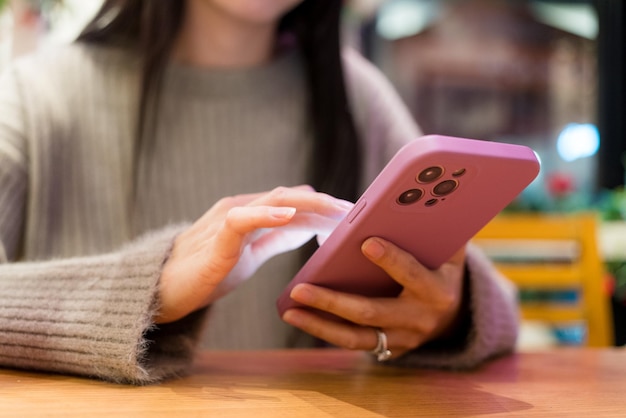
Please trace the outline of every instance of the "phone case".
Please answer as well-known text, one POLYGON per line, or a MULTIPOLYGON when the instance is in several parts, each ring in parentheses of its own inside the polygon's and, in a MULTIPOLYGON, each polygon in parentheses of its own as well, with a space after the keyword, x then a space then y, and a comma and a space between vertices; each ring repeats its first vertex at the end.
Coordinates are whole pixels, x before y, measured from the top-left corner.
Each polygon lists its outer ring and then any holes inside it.
POLYGON ((398 295, 402 288, 380 268, 368 260, 360 251, 361 244, 369 237, 377 236, 390 241, 412 254, 429 269, 436 269, 447 260, 514 199, 539 173, 539 163, 534 151, 526 146, 470 139, 431 135, 415 139, 399 150, 359 199, 354 207, 304 265, 277 300, 279 314, 292 307, 302 307, 288 296, 297 283, 307 282, 339 291, 353 293, 371 297, 390 297, 398 295))

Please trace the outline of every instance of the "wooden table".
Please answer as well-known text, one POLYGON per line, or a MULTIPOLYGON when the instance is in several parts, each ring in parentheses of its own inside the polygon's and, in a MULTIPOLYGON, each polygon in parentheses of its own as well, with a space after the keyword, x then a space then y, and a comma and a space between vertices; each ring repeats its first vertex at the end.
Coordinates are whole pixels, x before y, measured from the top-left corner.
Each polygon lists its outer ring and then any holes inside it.
POLYGON ((189 376, 153 386, 137 387, 118 385, 72 377, 0 369, 0 415, 15 417, 42 416, 117 417, 178 416, 275 418, 280 417, 437 417, 499 416, 540 417, 626 417, 626 349, 596 349, 574 348, 532 353, 522 353, 495 360, 474 371, 466 372, 398 368, 375 364, 362 353, 337 350, 311 350, 240 352, 204 352, 189 376))

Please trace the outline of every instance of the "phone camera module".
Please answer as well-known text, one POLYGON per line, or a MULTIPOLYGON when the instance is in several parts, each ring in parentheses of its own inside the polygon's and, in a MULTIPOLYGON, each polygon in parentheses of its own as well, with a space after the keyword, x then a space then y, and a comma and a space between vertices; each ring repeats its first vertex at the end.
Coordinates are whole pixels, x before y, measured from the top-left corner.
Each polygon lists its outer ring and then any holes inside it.
POLYGON ((442 176, 444 171, 442 167, 438 166, 432 166, 423 170, 419 173, 417 177, 417 181, 421 183, 429 183, 436 180, 442 176))
POLYGON ((443 196, 447 195, 453 191, 458 187, 458 182, 455 180, 446 180, 441 182, 434 187, 432 191, 433 195, 438 196, 443 196))
POLYGON ((397 202, 402 205, 409 205, 419 200, 423 196, 424 192, 420 189, 409 189, 400 194, 401 195, 397 198, 397 202))

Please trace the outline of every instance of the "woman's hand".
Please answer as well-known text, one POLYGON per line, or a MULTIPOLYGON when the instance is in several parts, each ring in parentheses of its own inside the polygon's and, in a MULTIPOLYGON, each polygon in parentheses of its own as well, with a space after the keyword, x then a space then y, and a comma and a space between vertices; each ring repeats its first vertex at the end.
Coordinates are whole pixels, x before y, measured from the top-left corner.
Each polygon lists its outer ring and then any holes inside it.
POLYGON ((254 273, 258 267, 273 256, 299 247, 316 235, 326 236, 348 212, 352 204, 315 191, 308 186, 290 188, 280 187, 269 192, 240 195, 221 199, 187 230, 177 237, 170 256, 164 266, 160 281, 159 296, 160 308, 155 319, 157 323, 170 322, 181 318, 223 296, 254 273))
POLYGON ((438 269, 431 271, 418 262, 414 257, 391 243, 380 238, 370 238, 361 245, 363 254, 382 268, 404 288, 397 298, 373 298, 338 292, 309 284, 296 285, 290 295, 295 301, 333 314, 349 321, 345 322, 334 321, 304 309, 291 309, 284 313, 283 318, 286 322, 334 345, 350 349, 372 351, 377 345, 377 334, 374 329, 380 329, 387 335, 387 345, 394 359, 431 340, 446 336, 453 331, 461 305, 465 254, 464 247, 438 269))

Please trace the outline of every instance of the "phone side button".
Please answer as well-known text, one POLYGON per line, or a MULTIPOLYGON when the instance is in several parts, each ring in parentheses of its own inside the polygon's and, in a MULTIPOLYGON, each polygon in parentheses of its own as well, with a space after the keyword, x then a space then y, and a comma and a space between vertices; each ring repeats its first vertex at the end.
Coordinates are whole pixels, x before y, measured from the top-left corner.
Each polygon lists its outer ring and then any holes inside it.
POLYGON ((357 204, 351 211, 348 215, 348 223, 352 223, 354 219, 358 216, 365 207, 367 203, 366 199, 361 199, 357 204))

